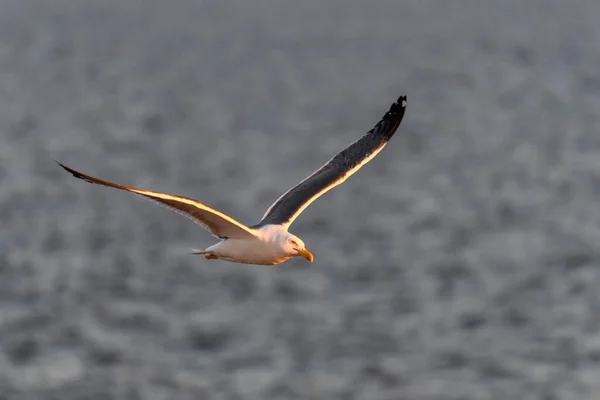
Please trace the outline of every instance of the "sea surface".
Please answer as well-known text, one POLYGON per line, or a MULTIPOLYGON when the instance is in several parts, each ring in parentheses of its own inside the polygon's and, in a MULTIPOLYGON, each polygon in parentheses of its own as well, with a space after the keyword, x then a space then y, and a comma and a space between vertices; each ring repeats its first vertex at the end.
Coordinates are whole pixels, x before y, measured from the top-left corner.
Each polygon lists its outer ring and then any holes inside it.
POLYGON ((61 399, 342 400, 586 400, 600 397, 600 1, 385 0, 276 1, 272 0, 0 0, 0 400, 61 399), (193 197, 250 225, 258 221, 271 202, 369 129, 401 94, 409 96, 406 116, 396 135, 380 155, 347 181, 312 204, 291 227, 315 255, 314 264, 297 258, 275 268, 234 264, 190 255, 189 249, 210 247, 216 240, 198 225, 136 196, 75 180, 52 161, 58 160, 85 173, 129 185, 193 197))

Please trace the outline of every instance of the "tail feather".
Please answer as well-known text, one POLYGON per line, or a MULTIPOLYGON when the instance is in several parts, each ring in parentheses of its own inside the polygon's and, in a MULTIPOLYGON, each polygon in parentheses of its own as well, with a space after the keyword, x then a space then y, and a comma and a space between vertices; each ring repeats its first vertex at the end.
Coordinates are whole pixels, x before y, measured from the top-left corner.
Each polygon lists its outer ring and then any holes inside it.
POLYGON ((201 251, 193 249, 191 254, 195 255, 206 256, 204 257, 208 260, 214 259, 218 259, 218 257, 216 255, 209 251, 201 251))

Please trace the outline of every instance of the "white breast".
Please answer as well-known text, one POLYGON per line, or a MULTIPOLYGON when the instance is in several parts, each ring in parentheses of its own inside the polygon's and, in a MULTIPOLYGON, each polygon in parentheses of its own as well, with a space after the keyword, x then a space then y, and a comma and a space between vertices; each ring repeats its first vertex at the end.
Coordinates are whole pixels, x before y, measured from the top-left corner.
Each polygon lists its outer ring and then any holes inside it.
POLYGON ((240 263, 264 265, 275 265, 285 261, 293 257, 293 255, 286 254, 281 245, 288 235, 286 229, 280 225, 265 225, 255 231, 257 236, 252 238, 232 239, 227 239, 208 248, 205 250, 213 253, 220 259, 240 263))
POLYGON ((276 265, 290 258, 292 258, 279 250, 279 246, 273 246, 273 243, 267 242, 260 238, 253 239, 227 239, 208 248, 205 250, 212 252, 219 258, 228 261, 250 264, 267 265, 276 265))

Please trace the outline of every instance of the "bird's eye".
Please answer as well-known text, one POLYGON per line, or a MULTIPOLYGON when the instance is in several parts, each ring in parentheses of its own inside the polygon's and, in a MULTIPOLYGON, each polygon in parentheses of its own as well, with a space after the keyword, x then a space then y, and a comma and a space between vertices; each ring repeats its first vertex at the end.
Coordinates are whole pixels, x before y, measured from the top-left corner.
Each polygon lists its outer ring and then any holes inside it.
POLYGON ((294 240, 290 240, 290 243, 293 245, 297 245, 297 242, 294 240))

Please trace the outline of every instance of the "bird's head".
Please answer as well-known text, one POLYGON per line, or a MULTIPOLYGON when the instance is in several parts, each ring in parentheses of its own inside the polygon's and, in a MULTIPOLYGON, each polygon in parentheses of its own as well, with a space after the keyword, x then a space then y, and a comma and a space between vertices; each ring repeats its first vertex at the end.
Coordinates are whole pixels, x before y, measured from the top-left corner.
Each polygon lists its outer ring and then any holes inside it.
POLYGON ((314 258, 311 252, 306 249, 304 243, 301 239, 296 236, 292 234, 288 234, 284 240, 283 246, 286 253, 294 257, 299 256, 303 257, 309 261, 313 263, 314 258))

